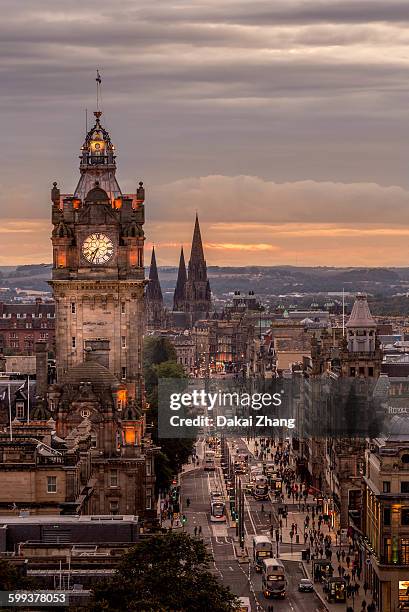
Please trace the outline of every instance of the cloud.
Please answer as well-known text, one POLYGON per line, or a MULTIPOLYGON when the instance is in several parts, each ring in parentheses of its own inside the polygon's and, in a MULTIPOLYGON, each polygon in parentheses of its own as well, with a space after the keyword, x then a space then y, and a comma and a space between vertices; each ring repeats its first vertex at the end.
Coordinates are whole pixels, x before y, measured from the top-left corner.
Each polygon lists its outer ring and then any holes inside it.
POLYGON ((204 243, 204 249, 212 251, 214 250, 219 251, 250 251, 254 252, 271 251, 280 250, 272 244, 258 243, 204 243))
POLYGON ((372 183, 354 183, 350 184, 329 182, 303 181, 277 183, 252 176, 242 176, 232 177, 216 175, 198 178, 186 178, 154 189, 148 194, 149 218, 155 220, 183 220, 192 215, 194 210, 198 210, 202 220, 209 222, 226 223, 233 221, 237 223, 313 223, 317 224, 329 223, 346 225, 361 224, 369 225, 374 224, 398 225, 409 224, 409 191, 397 186, 385 187, 372 183))
MULTIPOLYGON (((391 234, 391 228, 408 222, 408 194, 407 149, 409 53, 409 7, 406 1, 300 0, 203 0, 199 3, 180 0, 137 0, 57 3, 51 0, 3 0, 0 28, 0 76, 2 80, 2 183, 0 187, 0 218, 49 219, 51 182, 57 179, 62 192, 72 192, 78 179, 78 154, 84 135, 84 114, 95 106, 95 69, 98 65, 103 78, 103 119, 118 150, 118 178, 124 192, 133 191, 140 177, 147 186, 147 240, 172 236, 173 245, 163 246, 163 261, 174 261, 179 243, 190 244, 193 211, 198 208, 209 245, 248 245, 239 248, 208 248, 209 260, 244 261, 266 258, 272 261, 298 258, 295 242, 311 249, 311 238, 324 249, 310 256, 325 258, 325 248, 332 253, 330 241, 348 241, 356 250, 359 239, 370 250, 374 241, 403 240, 404 235, 391 234)), ((30 240, 25 257, 50 253, 48 232, 22 229, 30 240)), ((24 256, 9 243, 3 257, 24 256)), ((13 236, 11 224, 1 232, 13 236)))

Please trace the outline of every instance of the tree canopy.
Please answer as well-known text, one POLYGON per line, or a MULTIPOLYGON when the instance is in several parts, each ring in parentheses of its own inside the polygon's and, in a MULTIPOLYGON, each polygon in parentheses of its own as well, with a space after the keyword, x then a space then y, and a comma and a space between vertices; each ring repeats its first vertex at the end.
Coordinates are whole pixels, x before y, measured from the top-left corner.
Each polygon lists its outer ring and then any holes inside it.
POLYGON ((229 612, 237 609, 238 601, 228 588, 220 584, 216 578, 209 570, 210 558, 202 541, 183 533, 170 533, 154 536, 145 539, 124 555, 121 563, 112 579, 96 585, 93 599, 88 609, 92 612, 126 610, 130 612, 167 612, 171 610, 177 612, 229 612))
POLYGON ((166 439, 158 437, 158 378, 171 378, 182 379, 186 377, 183 367, 177 363, 175 349, 167 338, 152 336, 145 339, 144 352, 144 374, 147 399, 150 406, 149 417, 153 425, 152 436, 153 441, 161 447, 161 454, 156 457, 155 464, 157 478, 156 483, 157 490, 169 488, 172 475, 180 471, 182 465, 186 463, 192 451, 194 440, 188 439, 166 439))

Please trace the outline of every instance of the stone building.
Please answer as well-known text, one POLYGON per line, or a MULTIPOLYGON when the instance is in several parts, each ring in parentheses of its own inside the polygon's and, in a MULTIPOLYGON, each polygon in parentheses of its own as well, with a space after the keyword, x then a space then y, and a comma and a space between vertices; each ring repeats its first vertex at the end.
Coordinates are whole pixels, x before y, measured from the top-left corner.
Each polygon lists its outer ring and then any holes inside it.
POLYGON ((48 302, 44 303, 41 298, 36 298, 35 304, 7 304, 0 301, 0 352, 9 355, 33 355, 36 342, 41 340, 47 343, 47 347, 49 351, 53 351, 54 347, 55 328, 55 311, 54 304, 48 302))
POLYGON ((66 441, 85 419, 90 425, 92 491, 87 509, 92 514, 136 514, 147 521, 156 517, 154 501, 155 470, 154 457, 157 450, 146 433, 144 391, 142 369, 142 345, 145 317, 144 290, 146 283, 144 275, 144 206, 145 192, 141 181, 135 194, 123 194, 116 179, 115 150, 109 134, 101 124, 101 111, 95 113, 95 123, 86 136, 80 159, 80 179, 73 194, 62 195, 55 182, 51 193, 53 262, 51 285, 56 307, 55 313, 56 379, 48 386, 47 407, 55 418, 57 435, 66 441))
POLYGON ((320 337, 313 335, 311 342, 311 358, 304 357, 304 416, 309 434, 300 445, 299 463, 310 477, 314 487, 330 499, 334 519, 343 529, 349 525, 349 513, 360 509, 362 494, 362 479, 366 441, 373 423, 373 393, 381 370, 382 354, 377 337, 376 323, 371 314, 365 295, 358 293, 343 335, 342 328, 321 331, 320 337), (351 412, 360 417, 354 422, 351 412))
POLYGON ((22 511, 31 514, 77 514, 90 512, 90 498, 92 494, 91 473, 91 433, 90 423, 83 420, 64 440, 55 434, 55 421, 33 421, 22 423, 15 417, 11 430, 0 434, 0 486, 2 493, 0 504, 0 515, 15 515, 22 511))
MULTIPOLYGON (((365 573, 364 578, 373 589, 375 600, 379 610, 389 612, 403 608, 409 601, 409 430, 407 416, 393 416, 387 435, 372 440, 366 452, 366 461, 362 509, 362 537, 359 537, 361 560, 365 573)), ((388 392, 403 383, 406 387, 405 400, 408 396, 408 379, 402 381, 391 379, 388 392)), ((393 395, 385 402, 389 404, 394 401, 393 395)), ((404 399, 401 395, 400 402, 404 399)))
POLYGON ((80 179, 74 194, 62 196, 55 183, 52 192, 52 221, 53 267, 51 284, 55 302, 57 376, 59 380, 73 367, 83 362, 85 348, 100 340, 104 340, 104 346, 99 346, 100 358, 117 379, 124 382, 129 396, 141 404, 143 397, 141 354, 144 318, 144 263, 143 256, 144 234, 143 230, 145 192, 141 182, 136 194, 123 194, 115 177, 116 167, 114 149, 109 135, 100 122, 101 112, 95 112, 95 124, 86 136, 81 155, 80 179))

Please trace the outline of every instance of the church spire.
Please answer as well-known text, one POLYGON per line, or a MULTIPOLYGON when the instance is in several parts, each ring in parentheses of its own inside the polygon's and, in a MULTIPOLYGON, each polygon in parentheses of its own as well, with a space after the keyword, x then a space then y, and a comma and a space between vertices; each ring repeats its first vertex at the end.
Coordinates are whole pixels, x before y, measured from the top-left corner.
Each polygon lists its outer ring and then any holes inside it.
POLYGON ((189 266, 189 270, 191 265, 198 265, 202 264, 206 265, 204 257, 204 254, 202 242, 199 222, 198 218, 198 214, 196 213, 195 223, 192 244, 190 261, 189 266))
POLYGON ((149 282, 147 287, 146 296, 148 300, 153 300, 162 301, 163 299, 159 278, 158 273, 156 259, 155 250, 154 246, 152 250, 150 269, 149 276, 149 282))
POLYGON ((146 291, 146 322, 148 327, 152 329, 159 329, 163 327, 166 318, 163 303, 163 297, 159 279, 155 253, 155 249, 153 246, 150 266, 149 279, 146 291))
POLYGON ((186 286, 186 310, 189 314, 190 318, 190 324, 193 326, 198 319, 206 319, 209 315, 211 304, 211 292, 207 274, 207 268, 203 248, 198 217, 196 212, 195 223, 189 264, 188 275, 186 286))
POLYGON ((181 249, 179 265, 177 280, 174 293, 173 306, 173 311, 183 311, 185 307, 185 293, 187 278, 186 268, 183 247, 182 245, 181 249))

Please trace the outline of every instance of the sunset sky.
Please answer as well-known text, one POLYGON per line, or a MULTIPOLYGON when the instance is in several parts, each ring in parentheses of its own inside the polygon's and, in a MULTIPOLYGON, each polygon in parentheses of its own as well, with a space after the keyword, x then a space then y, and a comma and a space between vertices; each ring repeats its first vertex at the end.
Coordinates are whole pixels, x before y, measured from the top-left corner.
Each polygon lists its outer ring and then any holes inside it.
POLYGON ((177 265, 180 244, 190 245, 195 212, 199 214, 208 265, 409 265, 409 3, 405 0, 350 0, 203 0, 192 2, 173 0, 99 0, 60 2, 52 0, 3 0, 0 27, 0 62, 1 78, 0 265, 51 262, 50 186, 55 179, 64 194, 74 191, 78 177, 79 151, 85 133, 85 107, 91 116, 95 106, 95 68, 102 74, 102 120, 117 148, 118 180, 124 193, 134 191, 141 178, 146 185, 146 232, 147 258, 154 241, 159 265, 177 265))

